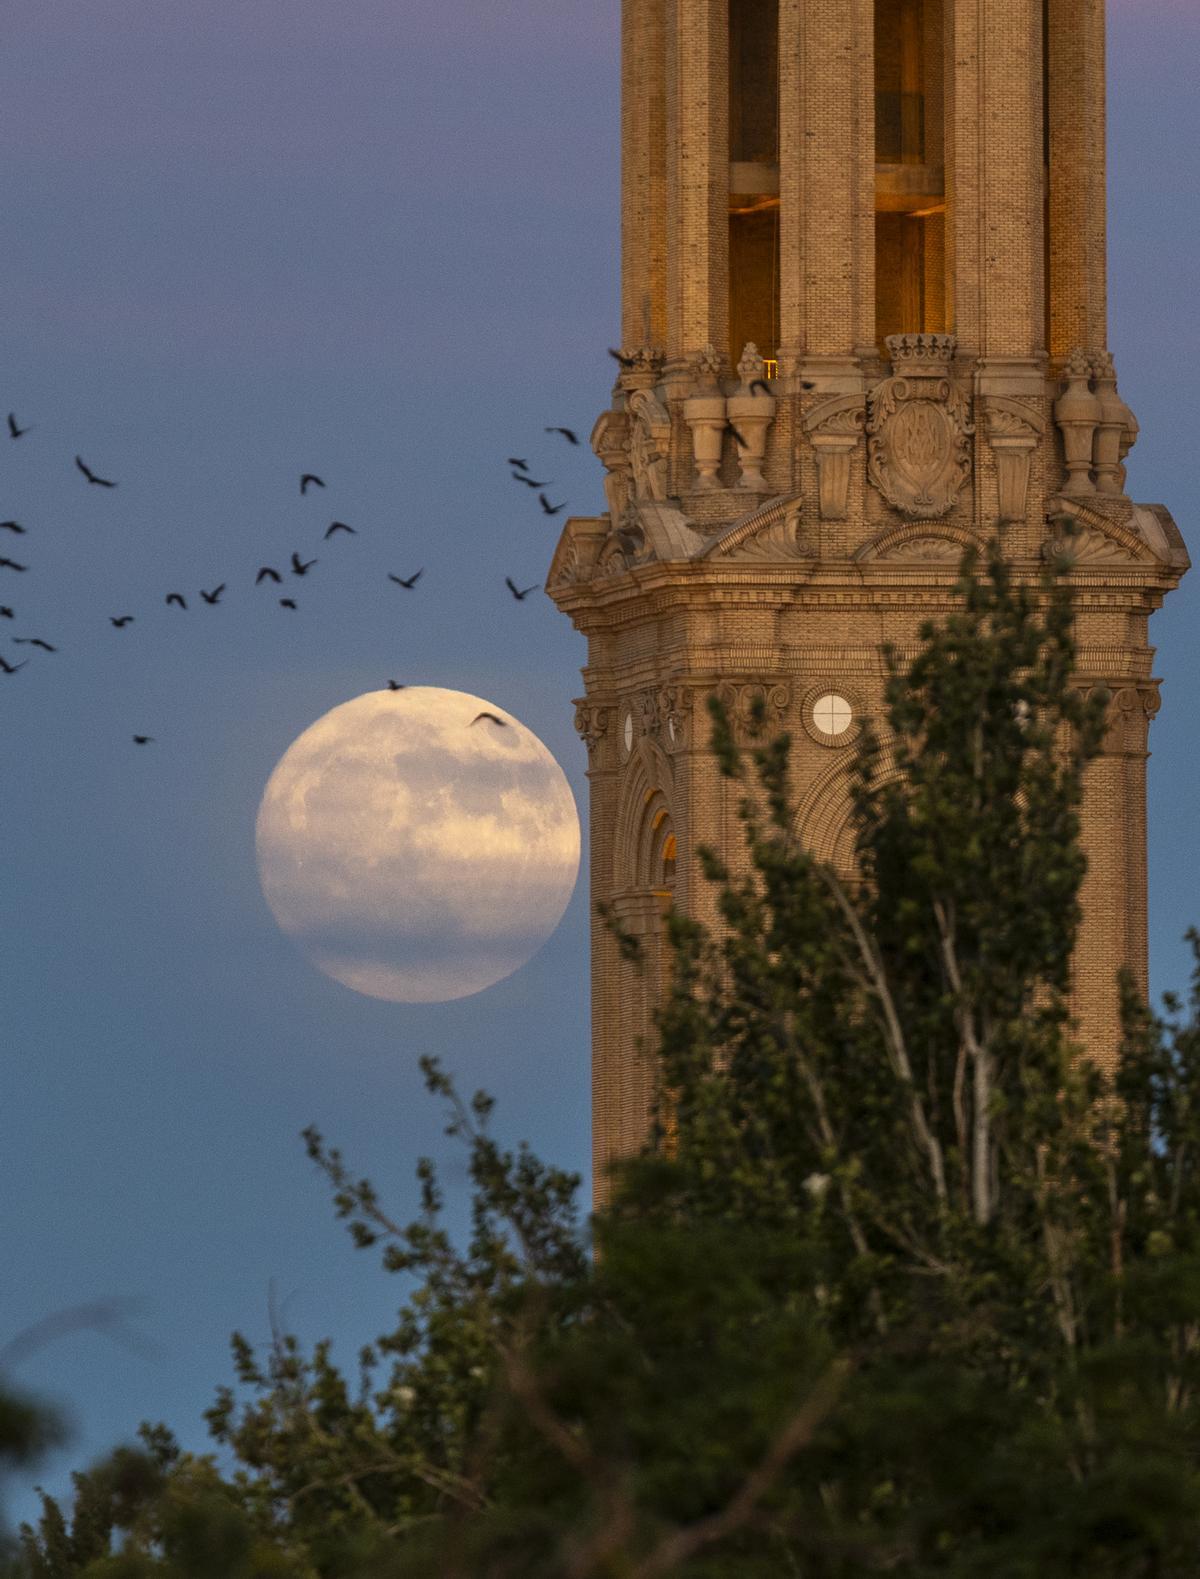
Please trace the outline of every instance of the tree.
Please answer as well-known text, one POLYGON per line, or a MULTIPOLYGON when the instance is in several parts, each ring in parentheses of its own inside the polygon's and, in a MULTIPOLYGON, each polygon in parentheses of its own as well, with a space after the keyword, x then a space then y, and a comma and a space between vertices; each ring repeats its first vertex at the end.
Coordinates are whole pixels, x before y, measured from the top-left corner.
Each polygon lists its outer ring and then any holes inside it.
POLYGON ((575 1179, 491 1138, 487 1097, 466 1105, 436 1065, 425 1072, 470 1151, 474 1210, 470 1242, 457 1248, 441 1224, 442 1197, 431 1166, 422 1163, 423 1215, 403 1226, 314 1130, 305 1138, 356 1241, 413 1284, 395 1329, 363 1352, 356 1386, 322 1345, 308 1356, 284 1333, 261 1358, 235 1339, 238 1389, 223 1389, 208 1419, 229 1473, 151 1433, 136 1494, 114 1484, 112 1463, 80 1478, 73 1518, 49 1501, 38 1531, 26 1530, 21 1572, 33 1579, 138 1575, 650 1576, 841 1579, 877 1572, 903 1576, 1192 1575, 1200 1539, 1197 1360, 1200 1343, 1200 964, 1189 1001, 1155 1020, 1125 984, 1125 1040, 1114 1078, 1085 1061, 1072 1041, 1066 994, 1083 863, 1077 840, 1080 788, 1103 718, 1072 689, 1071 601, 1061 588, 1019 586, 994 549, 983 572, 964 561, 960 603, 906 670, 891 660, 886 739, 865 738, 857 757, 855 880, 822 868, 794 839, 785 740, 756 742, 745 761, 718 709, 713 742, 726 772, 741 782, 747 859, 735 869, 703 857, 720 897, 720 933, 673 916, 674 981, 661 1018, 660 1099, 653 1143, 619 1170, 611 1205, 583 1226, 575 1179))

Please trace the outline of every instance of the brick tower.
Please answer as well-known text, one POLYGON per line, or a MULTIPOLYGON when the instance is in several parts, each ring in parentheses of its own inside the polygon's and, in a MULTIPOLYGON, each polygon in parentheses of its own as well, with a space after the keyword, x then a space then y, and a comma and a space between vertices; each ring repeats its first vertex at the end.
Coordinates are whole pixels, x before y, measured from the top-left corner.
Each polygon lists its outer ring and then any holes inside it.
POLYGON ((963 546, 1000 534, 1014 565, 1033 578, 1071 517, 1082 686, 1112 692, 1104 754, 1088 771, 1083 822, 1088 864, 1074 993, 1081 1034, 1101 1057, 1116 1047, 1116 968, 1146 972, 1145 766, 1149 723, 1159 704, 1146 622, 1189 563, 1167 510, 1127 498, 1123 463, 1138 426, 1118 394, 1106 329, 1104 0, 623 0, 622 360, 612 399, 591 437, 605 471, 606 515, 568 521, 548 576, 548 592, 589 640, 577 722, 590 756, 591 891, 644 940, 647 969, 629 967, 600 923, 593 931, 594 1151, 596 1174, 645 1135, 653 1080, 642 1050, 662 978, 662 908, 670 899, 697 915, 711 903, 691 856, 697 844, 740 848, 734 800, 707 747, 706 696, 722 694, 736 722, 760 696, 773 723, 792 732, 799 834, 818 857, 848 865, 850 746, 881 704, 883 642, 911 652, 920 620, 947 612, 963 546))

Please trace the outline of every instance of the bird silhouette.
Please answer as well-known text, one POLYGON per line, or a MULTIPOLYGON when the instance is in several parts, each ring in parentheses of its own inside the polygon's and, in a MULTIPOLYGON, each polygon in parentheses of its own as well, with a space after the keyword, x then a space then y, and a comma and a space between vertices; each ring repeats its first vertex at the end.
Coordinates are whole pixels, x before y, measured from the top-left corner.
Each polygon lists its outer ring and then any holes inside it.
POLYGON ((526 588, 522 590, 517 587, 510 577, 505 576, 505 583, 515 600, 520 601, 524 600, 532 591, 537 590, 537 585, 526 588))
POLYGON ((255 579, 255 586, 259 585, 265 579, 269 579, 278 584, 283 580, 279 572, 270 566, 263 566, 259 570, 255 579))
POLYGON ((546 481, 538 481, 514 471, 510 475, 513 480, 517 481, 534 490, 543 489, 551 484, 546 481))
POLYGON ((7 422, 10 438, 14 439, 18 439, 30 430, 28 427, 23 428, 19 426, 14 413, 10 412, 7 417, 7 422))
POLYGON ((111 489, 117 486, 116 482, 101 477, 92 471, 82 459, 77 455, 74 460, 77 467, 85 477, 89 484, 111 489))
POLYGON ((561 512, 565 507, 565 502, 555 505, 551 505, 544 493, 539 493, 538 497, 543 513, 548 516, 554 516, 561 512))
POLYGON ((749 449, 748 442, 737 428, 732 423, 728 423, 729 429, 738 445, 742 449, 749 449))
POLYGON ((757 391, 761 389, 765 395, 770 396, 772 392, 768 383, 763 379, 759 378, 752 381, 749 387, 751 395, 755 395, 757 391))
POLYGON ((388 572, 388 579, 407 590, 412 590, 417 582, 423 574, 423 567, 413 575, 406 579, 388 572))
POLYGON ((637 360, 635 356, 627 356, 615 348, 609 347, 608 352, 609 356, 615 360, 623 370, 627 369, 635 365, 637 360))
POLYGON ((323 535, 323 540, 328 540, 338 531, 344 532, 352 535, 356 535, 356 529, 340 521, 333 521, 323 535))
POLYGON ((291 559, 291 567, 294 574, 298 576, 304 576, 317 562, 316 558, 305 562, 301 560, 298 553, 293 552, 291 559))
POLYGON ((0 606, 0 617, 11 619, 15 617, 14 612, 9 606, 0 606))
POLYGON ((548 426, 543 430, 548 433, 562 435, 570 444, 578 446, 580 442, 573 430, 563 427, 548 426))
POLYGON ((174 592, 167 595, 165 599, 167 606, 174 604, 186 611, 187 605, 184 595, 174 592))
POLYGON ((55 646, 42 639, 36 638, 19 638, 13 637, 14 644, 19 644, 32 645, 49 653, 55 653, 59 650, 55 646))
POLYGON ((226 583, 221 583, 210 592, 201 589, 200 595, 205 603, 211 606, 215 606, 219 601, 221 595, 225 589, 226 583))
POLYGON ((27 529, 23 526, 14 520, 0 522, 0 529, 4 529, 19 535, 24 535, 27 529))
POLYGON ((472 719, 470 727, 479 722, 485 720, 492 722, 500 727, 507 727, 506 721, 493 713, 488 711, 482 711, 472 719))
POLYGON ((5 557, 0 557, 0 568, 7 568, 17 572, 26 572, 27 566, 5 557))
POLYGON ((28 659, 16 664, 11 664, 0 655, 0 671, 9 675, 16 673, 27 664, 28 659))
POLYGON ((513 457, 508 457, 507 462, 510 466, 522 470, 528 470, 528 462, 524 459, 513 457))
POLYGON ((388 684, 388 689, 394 692, 402 690, 406 688, 404 684, 397 682, 392 679, 389 679, 388 684))
POLYGON ((125 615, 118 617, 110 617, 110 624, 117 629, 123 629, 125 626, 133 621, 134 617, 129 615, 125 615))
POLYGON ((310 473, 306 473, 301 476, 300 483, 300 490, 303 497, 306 493, 309 485, 315 485, 322 488, 326 486, 322 478, 315 474, 310 473))
POLYGON ((135 743, 140 746, 154 741, 154 737, 140 734, 135 734, 131 737, 135 743))
POLYGON ((280 606, 295 611, 297 608, 297 603, 292 599, 287 597, 283 597, 279 599, 280 606))

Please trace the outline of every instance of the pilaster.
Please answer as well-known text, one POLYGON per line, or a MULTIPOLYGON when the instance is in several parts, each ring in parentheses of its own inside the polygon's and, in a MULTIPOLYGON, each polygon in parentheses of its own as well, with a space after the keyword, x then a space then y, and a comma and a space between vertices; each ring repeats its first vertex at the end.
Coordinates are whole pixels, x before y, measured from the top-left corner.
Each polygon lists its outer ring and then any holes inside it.
POLYGON ((1106 258, 1105 37, 1104 0, 1048 0, 1047 60, 1048 66, 1048 261, 1049 279, 1048 350, 1053 361, 1063 362, 1075 346, 1097 353, 1107 346, 1106 258))
POLYGON ((666 109, 668 161, 667 202, 668 311, 667 346, 671 358, 689 357, 709 345, 723 348, 727 340, 728 306, 728 0, 669 0, 666 109))
POLYGON ((666 337, 667 278, 666 195, 666 0, 622 0, 622 346, 664 345, 666 337))

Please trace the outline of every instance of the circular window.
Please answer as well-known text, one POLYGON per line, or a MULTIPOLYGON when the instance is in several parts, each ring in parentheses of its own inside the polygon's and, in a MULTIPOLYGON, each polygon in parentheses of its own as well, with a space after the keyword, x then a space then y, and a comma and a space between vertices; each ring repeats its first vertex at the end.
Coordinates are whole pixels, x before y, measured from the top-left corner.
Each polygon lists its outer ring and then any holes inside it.
POLYGON ((818 730, 824 735, 831 737, 843 736, 850 728, 854 719, 852 704, 843 696, 837 693, 830 692, 822 695, 814 703, 812 709, 812 718, 818 730))
POLYGON ((627 711, 624 718, 623 727, 623 742, 626 755, 630 754, 633 749, 635 734, 635 728, 632 712, 627 711))

